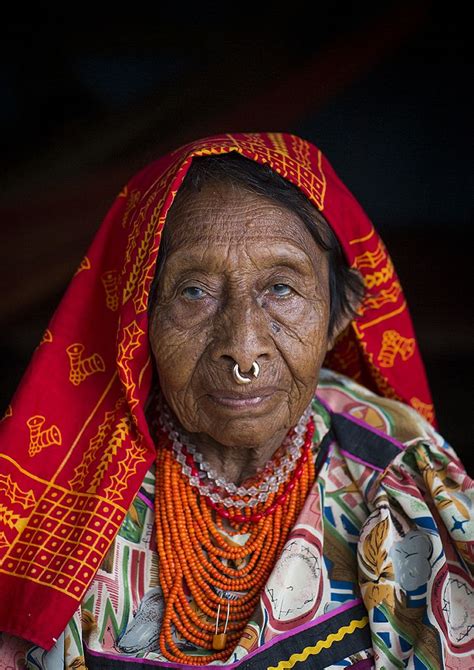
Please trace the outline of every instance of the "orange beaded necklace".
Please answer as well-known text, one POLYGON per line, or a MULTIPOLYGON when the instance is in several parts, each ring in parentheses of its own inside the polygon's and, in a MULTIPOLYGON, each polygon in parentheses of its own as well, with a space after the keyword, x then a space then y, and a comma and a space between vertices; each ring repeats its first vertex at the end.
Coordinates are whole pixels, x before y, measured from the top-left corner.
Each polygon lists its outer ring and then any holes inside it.
MULTIPOLYGON (((194 665, 203 665, 227 658, 240 638, 257 604, 262 590, 304 503, 315 477, 314 459, 311 452, 314 423, 311 415, 307 423, 300 458, 289 479, 283 482, 260 503, 234 495, 235 506, 215 502, 200 492, 185 473, 172 448, 172 441, 164 428, 158 427, 157 471, 155 503, 157 542, 160 565, 160 579, 166 606, 160 634, 160 649, 167 660, 194 665), (185 654, 175 641, 176 637, 210 653, 202 656, 185 654), (232 535, 249 535, 244 545, 233 541, 232 535)), ((258 485, 258 477, 251 482, 258 485)))

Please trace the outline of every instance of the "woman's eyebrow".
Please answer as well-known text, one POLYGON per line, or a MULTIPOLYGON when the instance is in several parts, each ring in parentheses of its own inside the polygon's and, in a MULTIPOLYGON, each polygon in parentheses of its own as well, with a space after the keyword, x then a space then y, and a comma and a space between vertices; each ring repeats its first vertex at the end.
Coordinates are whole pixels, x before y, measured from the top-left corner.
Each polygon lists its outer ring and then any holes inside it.
POLYGON ((303 249, 292 246, 292 250, 286 249, 274 250, 268 248, 268 253, 261 257, 261 263, 263 267, 282 267, 289 268, 298 272, 302 272, 306 273, 309 269, 313 270, 313 262, 310 256, 303 249))

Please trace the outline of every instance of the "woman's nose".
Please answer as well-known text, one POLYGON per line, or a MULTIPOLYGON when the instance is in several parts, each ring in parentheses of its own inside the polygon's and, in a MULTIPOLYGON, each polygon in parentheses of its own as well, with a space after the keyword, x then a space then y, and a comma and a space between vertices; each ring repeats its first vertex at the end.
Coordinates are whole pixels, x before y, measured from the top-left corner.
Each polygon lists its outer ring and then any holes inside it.
POLYGON ((231 366, 237 363, 241 372, 246 373, 250 372, 254 363, 260 363, 271 356, 271 341, 268 335, 266 321, 258 304, 253 300, 244 300, 240 299, 228 304, 221 311, 217 320, 213 342, 212 358, 217 362, 224 361, 231 366))

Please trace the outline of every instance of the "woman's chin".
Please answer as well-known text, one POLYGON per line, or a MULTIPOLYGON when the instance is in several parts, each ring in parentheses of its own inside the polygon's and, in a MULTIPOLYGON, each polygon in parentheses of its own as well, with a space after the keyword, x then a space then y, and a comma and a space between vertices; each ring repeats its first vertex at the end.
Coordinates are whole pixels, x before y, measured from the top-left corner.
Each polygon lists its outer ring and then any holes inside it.
MULTIPOLYGON (((209 436, 217 443, 223 447, 231 449, 254 450, 259 451, 263 449, 267 450, 269 443, 273 445, 276 440, 275 431, 263 430, 259 430, 255 428, 255 423, 246 422, 248 423, 241 422, 238 426, 234 426, 223 433, 216 432, 215 429, 209 436)), ((276 431, 276 433, 281 440, 273 446, 275 450, 280 445, 286 431, 276 431)), ((271 453, 269 453, 269 458, 271 457, 271 453)))

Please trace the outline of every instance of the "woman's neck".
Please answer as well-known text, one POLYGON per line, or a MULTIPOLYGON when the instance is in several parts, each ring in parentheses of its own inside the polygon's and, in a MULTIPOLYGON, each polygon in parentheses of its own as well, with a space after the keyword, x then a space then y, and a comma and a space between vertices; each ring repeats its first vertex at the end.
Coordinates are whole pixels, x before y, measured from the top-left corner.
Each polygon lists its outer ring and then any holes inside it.
POLYGON ((223 445, 215 441, 207 435, 193 434, 189 436, 192 443, 212 469, 217 478, 221 478, 228 482, 238 485, 256 475, 272 457, 275 452, 281 445, 286 435, 286 429, 274 435, 271 439, 263 445, 252 447, 236 447, 223 445))

